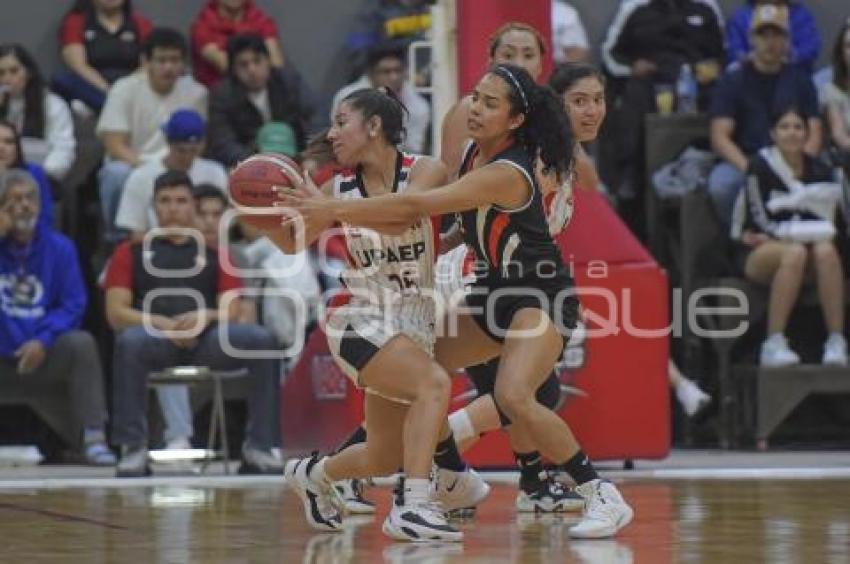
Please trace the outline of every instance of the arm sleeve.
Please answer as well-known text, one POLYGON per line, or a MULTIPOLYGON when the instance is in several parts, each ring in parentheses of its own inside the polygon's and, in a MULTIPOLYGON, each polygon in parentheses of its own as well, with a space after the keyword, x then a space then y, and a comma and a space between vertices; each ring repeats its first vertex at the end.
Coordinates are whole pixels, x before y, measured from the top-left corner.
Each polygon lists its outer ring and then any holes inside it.
POLYGON ((134 20, 138 31, 139 41, 140 44, 145 41, 150 34, 153 28, 152 23, 145 17, 140 14, 134 14, 134 20))
POLYGON ((808 74, 801 71, 799 74, 800 87, 799 85, 800 108, 807 118, 817 118, 821 117, 820 109, 817 92, 813 82, 808 74))
POLYGON ((78 327, 86 307, 87 298, 79 267, 77 252, 70 241, 64 240, 64 244, 55 247, 55 267, 63 274, 56 279, 61 281, 61 287, 56 295, 48 305, 46 314, 37 324, 35 332, 35 338, 43 343, 45 347, 50 347, 57 337, 78 327))
POLYGON ((611 74, 618 77, 626 77, 631 76, 631 61, 624 56, 628 51, 628 27, 630 17, 642 3, 632 0, 628 0, 622 3, 609 28, 601 49, 602 58, 606 67, 611 74))
POLYGON ((131 114, 131 103, 132 93, 128 91, 128 83, 123 81, 127 79, 122 79, 112 87, 107 95, 106 101, 96 128, 98 134, 105 132, 112 132, 129 133, 131 129, 129 118, 131 114))
POLYGON ((60 27, 59 34, 59 38, 60 46, 63 47, 74 44, 84 44, 84 38, 85 19, 83 15, 74 13, 64 18, 60 27))
POLYGON ((115 222, 116 226, 133 231, 145 231, 149 229, 147 212, 150 206, 150 190, 146 189, 145 183, 152 184, 150 176, 146 174, 145 167, 140 167, 133 171, 128 178, 122 192, 115 222))
POLYGON ((821 47, 821 37, 814 18, 810 11, 800 3, 794 9, 796 17, 792 18, 792 25, 791 58, 792 62, 802 64, 810 68, 816 63, 821 47))
POLYGON ((733 75, 726 74, 721 77, 713 94, 709 114, 711 118, 734 118, 736 113, 735 95, 735 91, 733 83, 733 75))
POLYGON ((117 247, 110 259, 104 283, 104 290, 108 290, 112 288, 124 288, 132 291, 133 283, 133 268, 130 242, 125 242, 117 247))
POLYGON ((713 15, 708 31, 709 35, 707 38, 706 51, 702 54, 704 58, 716 60, 722 62, 725 54, 723 40, 723 36, 722 21, 713 10, 709 9, 709 13, 713 15))
POLYGON ((278 38, 278 28, 274 20, 270 16, 265 16, 260 23, 257 32, 265 39, 278 38))
POLYGON ((53 201, 51 185, 43 169, 39 165, 32 163, 27 163, 24 168, 31 174, 38 184, 41 207, 38 219, 38 224, 42 226, 53 227, 53 201))
POLYGON ((198 19, 192 24, 190 33, 191 37, 191 42, 193 49, 199 53, 207 44, 214 44, 221 47, 221 42, 214 32, 210 28, 206 23, 198 19))
POLYGON ((748 33, 749 25, 749 21, 748 12, 743 9, 735 13, 728 21, 726 30, 727 38, 727 51, 728 61, 730 64, 740 60, 746 56, 749 51, 748 33))
POLYGON ((250 155, 254 152, 252 147, 239 143, 235 132, 229 121, 228 114, 228 102, 223 93, 216 93, 210 99, 209 133, 208 137, 211 156, 226 166, 231 166, 250 155))
POLYGON ((48 93, 45 100, 47 115, 45 130, 45 136, 49 149, 43 167, 50 177, 62 180, 74 164, 76 143, 72 116, 66 102, 54 94, 48 93))

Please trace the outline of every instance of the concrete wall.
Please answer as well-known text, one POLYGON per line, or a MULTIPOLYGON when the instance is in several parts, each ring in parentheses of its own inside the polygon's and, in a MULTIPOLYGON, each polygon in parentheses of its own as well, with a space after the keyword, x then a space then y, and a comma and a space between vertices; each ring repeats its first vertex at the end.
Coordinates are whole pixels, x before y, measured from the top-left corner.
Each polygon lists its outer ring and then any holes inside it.
MULTIPOLYGON (((309 82, 317 91, 329 96, 343 83, 341 55, 344 38, 352 18, 368 0, 256 0, 258 4, 276 17, 279 23, 282 41, 286 54, 295 61, 309 82)), ((45 70, 54 69, 58 62, 56 31, 64 9, 71 4, 73 0, 0 0, 15 5, 11 10, 15 16, 0 18, 0 42, 20 42, 33 50, 45 70)), ((156 24, 167 25, 186 30, 206 0, 135 0, 135 7, 150 17, 156 24)), ((821 61, 826 62, 836 32, 846 17, 850 15, 850 3, 845 0, 810 0, 809 4, 813 6, 824 38, 821 61)), ((620 0, 573 0, 574 5, 579 9, 592 41, 598 48, 620 0)), ((722 7, 727 14, 739 4, 740 0, 719 0, 722 7)))

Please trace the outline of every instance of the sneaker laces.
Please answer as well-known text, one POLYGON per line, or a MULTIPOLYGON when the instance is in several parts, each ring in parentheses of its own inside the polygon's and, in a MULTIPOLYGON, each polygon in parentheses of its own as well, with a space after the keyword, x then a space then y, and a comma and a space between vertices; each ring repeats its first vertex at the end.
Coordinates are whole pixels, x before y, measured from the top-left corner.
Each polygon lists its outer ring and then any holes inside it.
POLYGON ((618 513, 611 500, 606 499, 602 492, 601 483, 595 487, 592 495, 587 498, 587 506, 585 518, 600 520, 616 520, 618 513))
POLYGON ((439 525, 448 525, 442 503, 436 500, 430 499, 412 503, 411 505, 418 513, 423 514, 423 516, 428 522, 439 525))

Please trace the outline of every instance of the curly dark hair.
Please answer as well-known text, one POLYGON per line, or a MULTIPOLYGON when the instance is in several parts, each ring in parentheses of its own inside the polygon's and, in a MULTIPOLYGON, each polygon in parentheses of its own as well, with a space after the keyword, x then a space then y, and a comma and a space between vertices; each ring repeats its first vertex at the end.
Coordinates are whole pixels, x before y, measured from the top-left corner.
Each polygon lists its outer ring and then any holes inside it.
POLYGON ((540 158, 546 173, 554 172, 559 175, 566 173, 572 164, 574 141, 569 120, 562 102, 550 87, 537 85, 527 71, 516 65, 500 64, 492 66, 488 72, 500 78, 508 87, 508 98, 510 102, 512 115, 525 114, 525 121, 515 132, 514 137, 530 154, 540 158))

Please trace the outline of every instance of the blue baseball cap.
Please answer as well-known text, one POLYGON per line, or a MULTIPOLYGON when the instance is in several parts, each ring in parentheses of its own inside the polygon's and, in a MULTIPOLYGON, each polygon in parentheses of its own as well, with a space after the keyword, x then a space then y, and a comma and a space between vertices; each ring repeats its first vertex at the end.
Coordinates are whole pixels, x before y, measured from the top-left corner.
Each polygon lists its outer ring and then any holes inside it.
POLYGON ((191 109, 179 109, 172 113, 168 120, 162 127, 162 131, 168 141, 175 142, 197 142, 202 141, 205 135, 206 125, 204 118, 196 111, 191 109))

